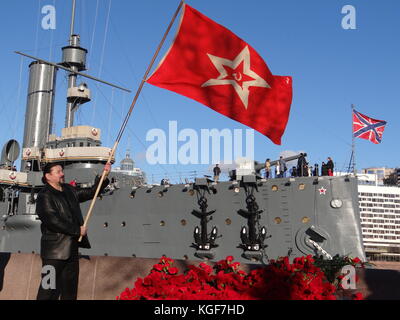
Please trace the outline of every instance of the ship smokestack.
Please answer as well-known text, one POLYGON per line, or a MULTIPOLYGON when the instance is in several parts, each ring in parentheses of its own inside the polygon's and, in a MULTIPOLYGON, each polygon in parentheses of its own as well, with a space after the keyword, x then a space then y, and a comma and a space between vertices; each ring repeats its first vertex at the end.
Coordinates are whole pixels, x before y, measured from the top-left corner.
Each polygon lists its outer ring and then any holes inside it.
MULTIPOLYGON (((57 68, 42 62, 36 61, 29 65, 30 71, 26 110, 24 134, 23 144, 23 148, 29 148, 36 147, 41 148, 45 147, 49 135, 52 131, 53 115, 54 105, 55 87, 57 68)), ((26 164, 22 160, 21 169, 23 170, 26 164)))

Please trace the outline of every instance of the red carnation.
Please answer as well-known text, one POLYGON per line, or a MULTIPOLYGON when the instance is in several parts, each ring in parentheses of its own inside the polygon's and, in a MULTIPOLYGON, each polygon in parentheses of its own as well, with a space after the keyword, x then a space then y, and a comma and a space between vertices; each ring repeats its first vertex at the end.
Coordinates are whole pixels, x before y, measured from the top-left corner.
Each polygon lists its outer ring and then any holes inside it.
POLYGON ((357 264, 361 262, 361 260, 357 257, 353 259, 353 263, 357 264))
POLYGON ((351 300, 363 300, 363 296, 362 293, 358 292, 358 293, 353 294, 353 299, 351 300))
POLYGON ((153 270, 154 269, 161 272, 163 270, 164 266, 160 264, 156 264, 153 266, 153 270))
POLYGON ((177 269, 179 268, 173 267, 172 267, 168 269, 169 274, 173 275, 177 274, 179 270, 177 269))

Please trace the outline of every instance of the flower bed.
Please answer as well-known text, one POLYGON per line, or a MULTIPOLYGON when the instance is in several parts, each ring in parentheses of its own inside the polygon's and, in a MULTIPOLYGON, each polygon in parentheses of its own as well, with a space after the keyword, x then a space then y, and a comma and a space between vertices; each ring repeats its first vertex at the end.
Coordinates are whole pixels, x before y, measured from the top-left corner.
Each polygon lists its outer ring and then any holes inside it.
MULTIPOLYGON (((337 276, 339 268, 343 263, 364 267, 359 259, 334 257, 333 263, 329 263, 319 258, 314 258, 310 255, 306 257, 295 258, 291 264, 288 257, 283 257, 276 260, 271 260, 268 265, 246 272, 240 269, 240 262, 234 262, 233 257, 229 256, 224 260, 217 262, 213 268, 205 263, 200 263, 199 266, 190 265, 184 273, 180 274, 178 269, 173 266, 173 260, 166 257, 161 258, 158 264, 154 265, 149 274, 144 278, 138 278, 133 289, 126 288, 116 299, 121 300, 337 300, 335 295, 340 285, 341 276, 337 276)), ((355 294, 352 299, 362 299, 361 294, 355 294)))

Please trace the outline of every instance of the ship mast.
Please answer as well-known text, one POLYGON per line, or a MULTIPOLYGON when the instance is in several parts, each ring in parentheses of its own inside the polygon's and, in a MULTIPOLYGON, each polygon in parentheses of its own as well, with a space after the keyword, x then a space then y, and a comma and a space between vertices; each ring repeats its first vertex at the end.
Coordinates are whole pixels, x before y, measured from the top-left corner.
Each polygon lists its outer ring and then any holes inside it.
POLYGON ((354 176, 358 175, 357 174, 355 160, 355 141, 353 125, 353 120, 354 108, 355 108, 354 104, 351 105, 352 113, 352 117, 351 115, 352 121, 352 158, 351 156, 352 163, 352 167, 354 176))
POLYGON ((72 0, 72 13, 71 17, 70 34, 70 45, 72 45, 71 40, 71 38, 74 33, 75 14, 76 4, 76 0, 72 0))
MULTIPOLYGON (((51 132, 53 116, 56 75, 57 69, 62 69, 68 72, 68 85, 65 127, 72 127, 74 120, 74 113, 80 105, 91 100, 91 95, 90 91, 85 83, 77 85, 77 79, 78 75, 119 89, 130 93, 130 90, 80 72, 86 69, 86 61, 87 49, 80 47, 80 36, 74 33, 76 4, 76 0, 72 0, 72 11, 69 41, 69 45, 62 48, 62 63, 55 63, 17 51, 15 53, 29 58, 35 60, 30 65, 30 74, 27 99, 27 104, 25 120, 23 149, 27 149, 30 154, 32 152, 31 148, 38 150, 45 148, 48 141, 48 137, 51 132)), ((31 165, 25 170, 32 171, 40 171, 40 161, 36 159, 27 162, 22 159, 21 166, 21 170, 25 169, 26 165, 31 165)))
POLYGON ((82 104, 90 101, 90 92, 85 85, 80 86, 80 88, 77 88, 77 76, 76 72, 79 71, 86 70, 86 58, 87 50, 81 47, 80 46, 80 39, 79 35, 74 34, 76 0, 72 0, 72 8, 69 43, 69 46, 63 48, 63 62, 60 64, 72 69, 68 74, 68 88, 66 112, 65 125, 66 128, 73 126, 74 120, 74 114, 78 107, 82 104), (78 94, 86 91, 85 95, 78 94))

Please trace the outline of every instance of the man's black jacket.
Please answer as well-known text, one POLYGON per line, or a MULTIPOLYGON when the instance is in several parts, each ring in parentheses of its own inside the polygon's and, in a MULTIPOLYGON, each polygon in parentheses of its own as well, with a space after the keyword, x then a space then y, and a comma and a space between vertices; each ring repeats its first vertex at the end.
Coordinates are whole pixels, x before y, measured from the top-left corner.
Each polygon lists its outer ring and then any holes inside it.
POLYGON ((216 175, 216 176, 220 174, 221 172, 221 171, 220 167, 214 167, 213 170, 214 175, 216 175))
MULTIPOLYGON (((39 192, 36 204, 36 211, 42 223, 41 226, 42 235, 41 240, 41 255, 42 259, 48 259, 67 260, 72 256, 78 254, 78 247, 87 248, 91 247, 89 242, 87 236, 83 237, 82 242, 77 242, 80 235, 80 227, 84 223, 79 203, 92 199, 95 194, 99 180, 97 176, 96 183, 90 188, 77 188, 67 184, 62 184, 63 191, 58 191, 48 184, 39 192)), ((109 180, 105 179, 102 186, 102 191, 108 185, 109 180)))
POLYGON ((327 168, 332 170, 332 172, 334 168, 334 164, 332 160, 329 160, 326 165, 327 165, 327 168))

